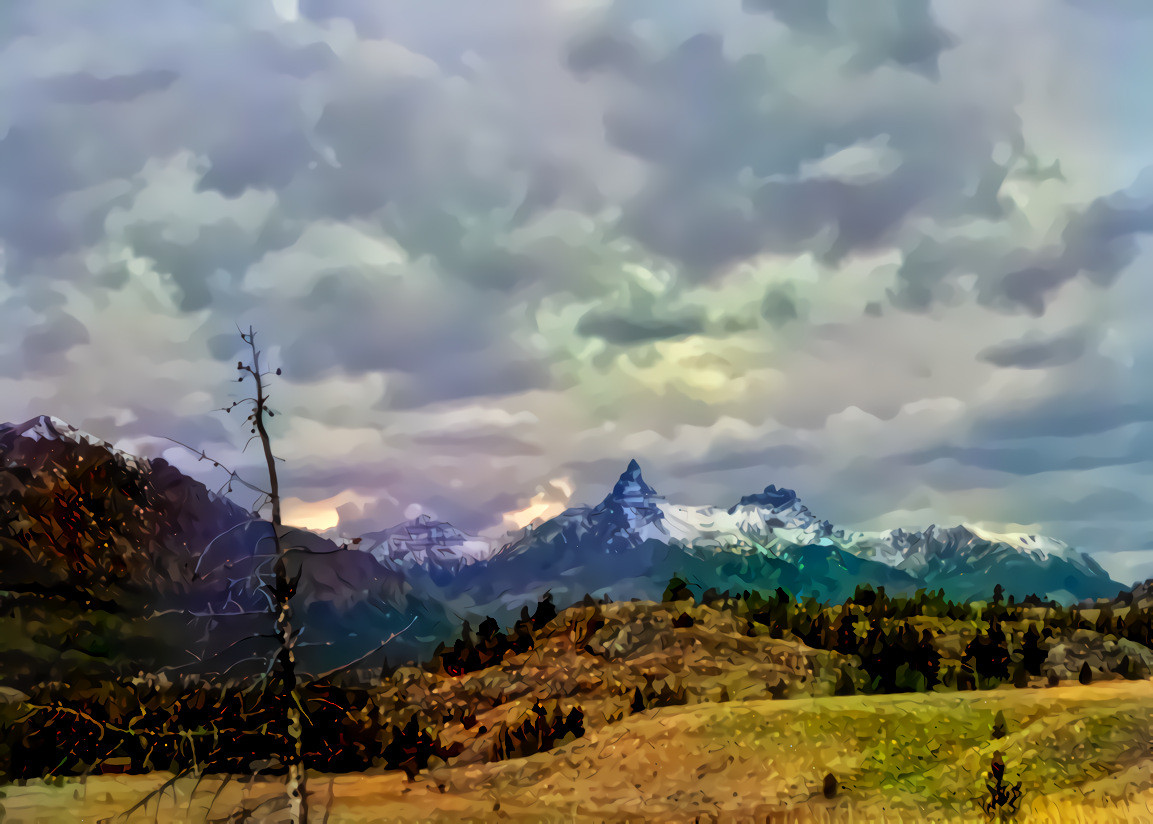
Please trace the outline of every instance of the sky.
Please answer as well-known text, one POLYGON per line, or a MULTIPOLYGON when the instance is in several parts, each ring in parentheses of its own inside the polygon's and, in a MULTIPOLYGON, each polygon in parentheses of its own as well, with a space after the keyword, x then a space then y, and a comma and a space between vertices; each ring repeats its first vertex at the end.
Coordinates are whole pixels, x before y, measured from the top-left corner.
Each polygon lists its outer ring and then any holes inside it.
POLYGON ((1153 576, 1153 177, 1152 6, 1142 0, 466 0, 4 0, 0 23, 0 421, 52 414, 137 454, 164 458, 216 488, 222 476, 163 437, 189 442, 259 482, 262 461, 236 416, 213 411, 236 399, 237 327, 254 327, 273 367, 272 426, 288 522, 352 536, 425 513, 492 537, 604 495, 634 456, 655 488, 674 502, 727 505, 771 483, 796 489, 815 515, 858 530, 960 523, 1047 534, 1089 551, 1124 583, 1153 576))

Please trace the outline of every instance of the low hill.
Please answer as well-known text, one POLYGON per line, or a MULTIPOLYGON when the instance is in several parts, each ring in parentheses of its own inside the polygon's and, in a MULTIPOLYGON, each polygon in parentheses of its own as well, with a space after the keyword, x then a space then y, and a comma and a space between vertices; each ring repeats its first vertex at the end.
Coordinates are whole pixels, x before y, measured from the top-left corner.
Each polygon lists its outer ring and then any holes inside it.
MULTIPOLYGON (((410 781, 401 773, 312 776, 313 809, 330 824, 366 824, 370 822, 631 822, 657 820, 678 824, 696 822, 979 821, 994 752, 1001 751, 1007 779, 1021 784, 1021 811, 1015 819, 1027 823, 1153 821, 1153 767, 1148 732, 1153 723, 1153 682, 1141 681, 1040 689, 919 695, 838 697, 737 701, 651 709, 590 730, 581 738, 547 753, 502 762, 434 768, 410 781), (829 773, 837 784, 832 799, 822 792, 829 773), (1005 722, 1003 738, 992 737, 1000 712, 1005 722)), ((53 820, 103 820, 124 812, 173 776, 161 773, 142 776, 92 776, 84 782, 35 780, 6 790, 3 806, 9 824, 53 820)), ((272 821, 282 789, 276 778, 242 782, 211 778, 179 780, 127 821, 223 820, 230 810, 257 808, 272 821)))
MULTIPOLYGON (((77 676, 105 677, 171 668, 219 674, 258 652, 251 641, 269 633, 268 597, 264 590, 274 558, 272 526, 159 459, 149 461, 130 455, 53 417, 41 416, 22 423, 0 425, 0 667, 6 684, 18 685, 77 676)), ((302 671, 319 671, 364 654, 393 632, 413 624, 394 646, 416 659, 450 628, 439 604, 414 600, 401 572, 362 552, 348 551, 303 530, 284 529, 280 540, 289 550, 289 575, 301 574, 296 610, 299 623, 309 626, 297 652, 302 671)), ((264 669, 261 661, 253 660, 250 669, 264 669)))

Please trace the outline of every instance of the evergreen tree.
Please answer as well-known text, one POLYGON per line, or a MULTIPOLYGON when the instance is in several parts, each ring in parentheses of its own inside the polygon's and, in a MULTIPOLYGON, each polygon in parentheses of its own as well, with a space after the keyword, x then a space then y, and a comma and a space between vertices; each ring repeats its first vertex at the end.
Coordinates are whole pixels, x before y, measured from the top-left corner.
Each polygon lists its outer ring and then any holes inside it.
POLYGON ((1085 685, 1091 684, 1093 680, 1093 674, 1088 662, 1089 661, 1084 661, 1080 670, 1078 678, 1080 684, 1085 685))

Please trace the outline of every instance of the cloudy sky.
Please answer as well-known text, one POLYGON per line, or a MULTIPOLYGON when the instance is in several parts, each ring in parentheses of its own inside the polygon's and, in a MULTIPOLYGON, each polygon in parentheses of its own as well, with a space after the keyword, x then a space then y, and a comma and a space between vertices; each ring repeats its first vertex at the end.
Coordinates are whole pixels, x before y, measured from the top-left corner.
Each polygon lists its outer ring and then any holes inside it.
POLYGON ((238 325, 253 325, 282 375, 272 395, 289 521, 356 534, 424 511, 490 535, 602 496, 632 456, 663 495, 681 502, 727 504, 770 483, 795 487, 815 514, 856 529, 970 522, 993 528, 1044 532, 1090 550, 1124 582, 1153 575, 1153 170, 1153 95, 1144 86, 1153 69, 1153 8, 1141 0, 286 0, 4 0, 0 23, 0 420, 50 413, 140 454, 163 456, 210 484, 221 479, 158 435, 179 438, 261 476, 236 417, 211 412, 233 398, 238 325))

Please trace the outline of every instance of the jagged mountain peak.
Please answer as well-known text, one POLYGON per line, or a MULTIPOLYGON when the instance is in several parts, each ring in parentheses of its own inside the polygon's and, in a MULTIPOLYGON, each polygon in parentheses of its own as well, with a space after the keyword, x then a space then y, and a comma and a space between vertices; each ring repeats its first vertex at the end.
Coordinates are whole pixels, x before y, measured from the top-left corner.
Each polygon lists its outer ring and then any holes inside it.
POLYGON ((852 532, 811 514, 793 490, 770 485, 761 492, 745 496, 731 508, 670 503, 644 482, 639 463, 634 459, 600 505, 574 507, 540 525, 498 551, 496 557, 508 563, 514 558, 535 576, 548 569, 569 564, 582 570, 591 559, 610 554, 637 564, 652 562, 651 574, 657 577, 695 564, 698 575, 721 582, 721 570, 747 566, 751 577, 741 577, 741 585, 759 583, 753 569, 772 570, 792 587, 827 593, 862 582, 883 583, 911 592, 918 587, 943 587, 959 598, 982 597, 998 582, 1013 590, 1025 587, 1063 599, 1086 593, 1107 592, 1117 585, 1089 556, 1043 536, 1000 535, 966 524, 947 526, 932 525, 920 531, 852 532), (674 566, 660 567, 657 558, 662 557, 674 566))
POLYGON ((632 459, 616 483, 610 497, 619 500, 642 499, 657 497, 656 491, 643 480, 641 468, 636 459, 632 459))
POLYGON ((798 498, 794 490, 782 487, 778 489, 773 483, 764 488, 763 492, 743 496, 734 508, 747 506, 770 507, 777 510, 783 509, 791 506, 797 502, 798 498))

